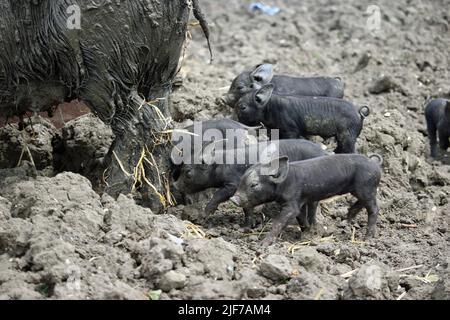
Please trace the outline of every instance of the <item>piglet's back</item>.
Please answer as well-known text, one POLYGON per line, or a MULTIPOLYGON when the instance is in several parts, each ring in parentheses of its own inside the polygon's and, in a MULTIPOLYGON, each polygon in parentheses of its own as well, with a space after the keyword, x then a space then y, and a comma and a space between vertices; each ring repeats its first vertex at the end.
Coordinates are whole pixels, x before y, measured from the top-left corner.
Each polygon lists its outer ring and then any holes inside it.
POLYGON ((290 162, 290 166, 293 172, 297 172, 301 174, 314 175, 325 173, 341 173, 347 175, 359 171, 381 172, 380 162, 376 159, 372 159, 364 155, 356 154, 337 154, 335 155, 329 155, 307 160, 290 162))

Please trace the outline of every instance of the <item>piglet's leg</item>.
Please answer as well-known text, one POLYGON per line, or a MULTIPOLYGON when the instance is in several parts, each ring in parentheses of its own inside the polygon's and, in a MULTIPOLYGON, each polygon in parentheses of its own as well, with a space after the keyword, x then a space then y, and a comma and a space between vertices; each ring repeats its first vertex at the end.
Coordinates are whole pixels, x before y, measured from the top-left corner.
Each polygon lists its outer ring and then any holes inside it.
POLYGON ((376 225, 379 209, 376 198, 375 197, 369 201, 366 206, 366 208, 368 212, 368 222, 366 238, 369 239, 374 237, 375 235, 376 225))
POLYGON ((299 225, 302 229, 302 231, 307 230, 309 230, 310 226, 310 224, 308 218, 308 203, 304 203, 306 204, 299 204, 300 209, 300 213, 299 214, 296 218, 299 225))
POLYGON ((311 226, 315 226, 316 224, 316 218, 317 208, 319 203, 317 202, 312 202, 308 203, 307 213, 308 217, 308 221, 311 226))
POLYGON ((212 215, 217 209, 220 204, 226 201, 231 198, 234 194, 237 188, 238 187, 234 184, 229 184, 224 187, 220 189, 214 194, 212 198, 207 205, 205 209, 205 212, 206 216, 212 215))
POLYGON ((274 219, 271 230, 264 240, 263 239, 262 246, 265 247, 271 245, 274 241, 280 234, 290 220, 300 214, 298 206, 296 202, 292 202, 284 205, 280 214, 274 219))
POLYGON ((257 225, 261 223, 261 221, 255 217, 253 208, 244 208, 245 218, 244 228, 252 229, 256 228, 257 225))
POLYGON ((337 142, 338 146, 335 151, 336 154, 342 153, 345 154, 350 154, 355 153, 355 149, 356 139, 352 136, 350 132, 348 132, 344 135, 338 135, 337 138, 337 142))
POLYGON ((304 204, 301 208, 299 216, 297 216, 297 220, 299 224, 302 229, 302 231, 307 231, 309 230, 316 225, 316 213, 318 205, 318 202, 309 202, 305 204, 304 204))
POLYGON ((356 216, 364 207, 364 203, 359 200, 348 210, 347 219, 350 223, 356 216))
POLYGON ((431 157, 435 158, 437 155, 437 129, 434 121, 428 114, 427 116, 427 128, 430 145, 431 153, 431 157))

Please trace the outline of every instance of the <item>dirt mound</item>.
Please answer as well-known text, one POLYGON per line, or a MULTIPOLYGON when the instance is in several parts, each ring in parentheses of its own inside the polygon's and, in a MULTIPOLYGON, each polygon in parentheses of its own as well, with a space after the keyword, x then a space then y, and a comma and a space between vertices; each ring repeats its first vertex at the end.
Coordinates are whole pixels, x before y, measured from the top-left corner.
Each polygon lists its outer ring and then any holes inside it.
POLYGON ((104 159, 113 141, 113 135, 111 129, 92 114, 88 114, 68 122, 61 129, 54 143, 54 153, 55 161, 54 166, 57 172, 69 171, 80 174, 89 178, 95 188, 101 187, 104 183, 103 182, 105 168, 104 163, 104 159))
POLYGON ((36 168, 40 170, 53 165, 53 154, 52 141, 55 136, 56 130, 52 124, 44 119, 39 117, 34 117, 25 120, 23 130, 19 130, 19 125, 14 123, 0 128, 0 168, 13 168, 21 164, 22 161, 33 161, 36 168))
POLYGON ((133 200, 122 196, 116 201, 106 195, 101 197, 95 193, 87 179, 72 173, 64 173, 51 178, 46 177, 9 179, 1 184, 0 213, 0 254, 2 262, 0 272, 0 297, 10 299, 38 299, 43 298, 66 299, 147 299, 151 288, 162 288, 166 291, 184 288, 188 283, 185 277, 208 274, 210 278, 230 280, 233 273, 233 257, 237 250, 223 240, 189 239, 185 223, 169 215, 155 215, 149 210, 136 205, 133 200), (212 258, 220 252, 222 259, 212 258))

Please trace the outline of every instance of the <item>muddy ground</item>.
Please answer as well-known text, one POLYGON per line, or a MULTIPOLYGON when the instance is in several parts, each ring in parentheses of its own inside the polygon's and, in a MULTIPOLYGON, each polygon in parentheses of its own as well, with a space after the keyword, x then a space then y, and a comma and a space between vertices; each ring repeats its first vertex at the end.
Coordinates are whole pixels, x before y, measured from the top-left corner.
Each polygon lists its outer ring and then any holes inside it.
MULTIPOLYGON (((358 142, 358 151, 362 153, 378 153, 384 156, 384 173, 379 193, 381 208, 377 239, 362 242, 368 215, 361 213, 354 225, 348 225, 344 218, 353 198, 342 197, 323 202, 320 209, 318 233, 302 234, 295 224, 289 226, 276 244, 260 254, 260 240, 270 226, 270 218, 279 212, 277 206, 267 206, 260 211, 265 217, 264 225, 250 234, 243 232, 243 212, 229 203, 224 203, 212 218, 204 219, 201 212, 205 202, 171 208, 167 215, 156 215, 122 195, 117 201, 101 193, 103 168, 101 162, 112 140, 111 130, 90 115, 69 122, 60 130, 44 119, 32 119, 33 124, 20 131, 14 123, 0 129, 0 195, 0 299, 353 299, 450 299, 450 162, 448 152, 437 161, 430 161, 422 106, 429 97, 450 97, 450 57, 447 52, 450 41, 450 16, 448 1, 337 1, 293 0, 265 1, 281 7, 281 12, 274 16, 247 12, 249 1, 230 0, 224 5, 213 0, 201 0, 211 24, 216 59, 211 66, 201 32, 194 28, 180 76, 182 84, 175 92, 172 101, 172 114, 180 126, 193 120, 228 117, 231 111, 215 102, 236 74, 261 62, 273 63, 278 73, 301 75, 322 74, 340 76, 346 81, 346 98, 358 104, 368 104, 372 110, 358 142), (370 32, 367 28, 367 7, 374 4, 378 5, 382 15, 381 29, 370 32)), ((201 197, 206 201, 210 192, 201 197)))

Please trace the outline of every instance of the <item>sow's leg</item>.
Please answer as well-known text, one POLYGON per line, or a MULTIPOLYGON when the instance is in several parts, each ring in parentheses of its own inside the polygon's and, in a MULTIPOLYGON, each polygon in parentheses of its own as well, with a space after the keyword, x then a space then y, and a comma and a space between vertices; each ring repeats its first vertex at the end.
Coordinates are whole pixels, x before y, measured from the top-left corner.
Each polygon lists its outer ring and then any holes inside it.
POLYGON ((171 148, 169 136, 166 132, 171 130, 169 117, 160 111, 166 109, 165 102, 148 104, 141 98, 136 93, 129 103, 141 108, 128 126, 126 130, 116 134, 116 138, 110 150, 105 164, 108 168, 105 173, 107 186, 105 191, 116 198, 121 193, 126 194, 138 191, 142 196, 143 204, 157 212, 174 203, 169 189, 170 167, 168 160, 170 156, 171 148))
POLYGON ((177 74, 179 60, 185 40, 187 24, 191 8, 188 1, 182 0, 163 1, 153 0, 135 0, 99 2, 95 7, 90 0, 80 0, 84 3, 82 15, 83 27, 74 35, 78 36, 83 60, 85 78, 79 95, 105 123, 110 124, 116 137, 105 163, 108 169, 105 173, 106 192, 115 197, 121 194, 142 194, 144 203, 155 211, 160 212, 172 203, 169 187, 170 132, 171 124, 168 103, 173 78, 177 74))

